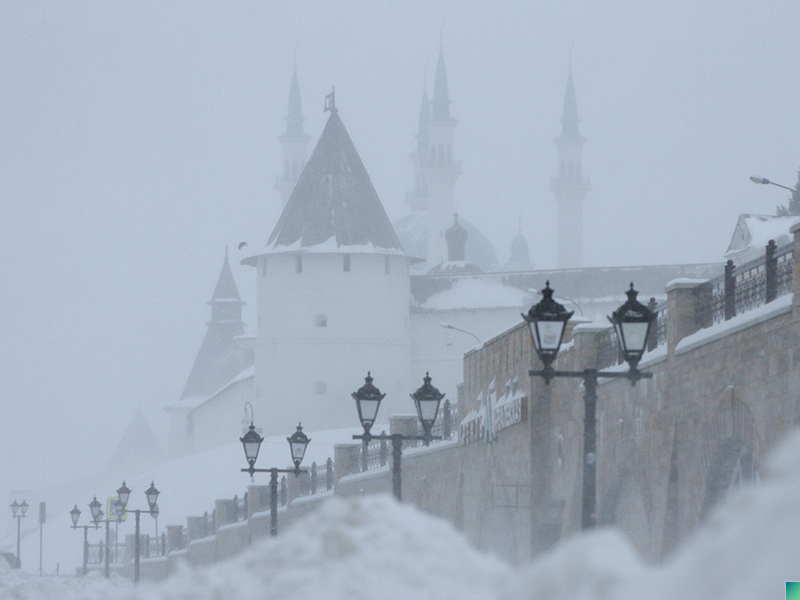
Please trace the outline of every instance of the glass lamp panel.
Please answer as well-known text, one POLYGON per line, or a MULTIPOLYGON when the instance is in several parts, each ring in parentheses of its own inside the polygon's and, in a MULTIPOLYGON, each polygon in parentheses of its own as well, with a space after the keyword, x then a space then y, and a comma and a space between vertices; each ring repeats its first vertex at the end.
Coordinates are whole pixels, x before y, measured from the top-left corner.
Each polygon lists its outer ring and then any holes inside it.
POLYGON ((635 354, 640 354, 644 351, 646 342, 648 329, 650 324, 647 322, 623 322, 621 325, 621 332, 623 336, 623 348, 628 352, 635 354))
POLYGON ((23 502, 19 505, 19 509, 22 517, 25 517, 27 510, 29 506, 25 500, 23 500, 23 502))
POLYGON ((291 452, 293 461, 297 464, 302 462, 305 452, 307 444, 303 443, 294 442, 290 444, 291 448, 291 452))
POLYGON ((151 509, 150 513, 153 518, 157 518, 159 514, 160 510, 157 503, 154 503, 151 509))
POLYGON ((121 500, 117 500, 114 504, 114 511, 118 518, 125 514, 125 504, 122 503, 121 500))
POLYGON ((416 399, 417 409, 420 420, 424 423, 429 423, 431 424, 435 422, 438 411, 440 400, 434 397, 435 398, 416 399))
POLYGON ((76 504, 73 509, 70 512, 70 516, 73 523, 73 526, 77 526, 78 521, 80 517, 81 511, 77 508, 76 504))
POLYGON ((16 518, 19 508, 19 503, 15 500, 10 506, 12 510, 12 516, 16 518))
POLYGON ((364 426, 374 424, 381 401, 381 399, 365 398, 360 398, 357 400, 360 420, 364 426))
POLYGON ((550 353, 555 354, 558 352, 561 342, 564 329, 566 325, 566 321, 539 321, 535 324, 538 329, 538 349, 550 353))

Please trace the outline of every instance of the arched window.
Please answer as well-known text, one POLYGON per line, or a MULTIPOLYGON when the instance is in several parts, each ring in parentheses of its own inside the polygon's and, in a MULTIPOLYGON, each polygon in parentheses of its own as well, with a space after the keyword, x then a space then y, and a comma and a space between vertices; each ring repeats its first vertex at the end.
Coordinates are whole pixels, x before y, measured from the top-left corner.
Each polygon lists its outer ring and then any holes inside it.
POLYGON ((322 314, 317 314, 314 318, 314 327, 327 327, 327 319, 326 315, 322 314))
POLYGON ((295 268, 296 273, 302 273, 303 270, 302 257, 300 254, 296 255, 295 268))
POLYGON ((343 257, 343 271, 346 272, 350 272, 351 268, 351 262, 350 255, 346 253, 343 257))
POLYGON ((387 254, 387 256, 385 256, 385 272, 386 274, 390 274, 391 270, 390 265, 390 258, 387 254))

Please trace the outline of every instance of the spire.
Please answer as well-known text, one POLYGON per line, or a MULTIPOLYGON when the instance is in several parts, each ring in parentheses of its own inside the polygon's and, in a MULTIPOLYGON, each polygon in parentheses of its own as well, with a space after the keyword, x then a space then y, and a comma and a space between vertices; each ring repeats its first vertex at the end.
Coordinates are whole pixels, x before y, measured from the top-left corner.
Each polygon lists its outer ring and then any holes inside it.
POLYGON ((417 150, 425 154, 428 150, 429 139, 428 134, 428 123, 431 118, 430 103, 427 91, 427 85, 425 85, 420 108, 417 138, 417 150))
POLYGON ((449 96, 447 76, 442 47, 440 42, 440 52, 437 64, 435 75, 433 97, 431 102, 433 119, 450 119, 449 106, 451 102, 449 96))
POLYGON ((579 137, 580 135, 578 128, 580 121, 578 117, 576 95, 573 80, 571 63, 570 59, 570 64, 568 78, 564 100, 563 113, 561 121, 562 125, 562 136, 567 137, 579 137))
POLYGON ((211 307, 211 319, 207 324, 208 328, 183 391, 181 398, 200 396, 207 396, 217 391, 245 368, 249 366, 236 348, 235 338, 244 333, 244 324, 242 320, 242 305, 246 304, 241 300, 235 283, 226 252, 221 271, 211 299, 208 303, 211 307))
POLYGON ((286 133, 288 135, 300 136, 304 135, 303 126, 304 118, 302 112, 302 107, 299 83, 297 75, 296 59, 290 88, 288 108, 286 120, 287 124, 286 133))
POLYGON ((367 172, 335 108, 332 93, 326 99, 325 109, 331 112, 327 123, 266 245, 272 249, 289 246, 308 247, 317 246, 334 238, 337 247, 371 245, 377 248, 402 251, 402 247, 374 188, 367 172))
POLYGON ((227 245, 222 268, 213 294, 209 304, 219 300, 224 300, 228 301, 232 300, 241 301, 232 273, 229 263, 227 245))

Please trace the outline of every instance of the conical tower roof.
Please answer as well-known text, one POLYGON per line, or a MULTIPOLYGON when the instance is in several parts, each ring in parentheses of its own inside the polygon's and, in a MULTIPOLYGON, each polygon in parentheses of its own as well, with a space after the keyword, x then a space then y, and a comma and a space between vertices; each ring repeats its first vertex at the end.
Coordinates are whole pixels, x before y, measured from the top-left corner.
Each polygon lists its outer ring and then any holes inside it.
POLYGON ((225 258, 212 298, 208 303, 211 307, 211 319, 207 324, 207 330, 180 398, 206 397, 217 391, 242 371, 250 365, 249 361, 236 347, 236 338, 244 333, 244 324, 242 320, 241 308, 244 303, 240 298, 230 267, 226 250, 225 258))
POLYGON ((228 250, 226 249, 223 265, 211 300, 207 304, 211 304, 216 300, 235 300, 245 304, 241 300, 239 294, 229 263, 228 256, 228 250))
POLYGON ((334 106, 323 132, 296 185, 267 243, 267 248, 272 250, 293 246, 306 248, 320 245, 333 238, 337 247, 372 245, 377 248, 402 252, 402 246, 381 203, 362 162, 334 106))

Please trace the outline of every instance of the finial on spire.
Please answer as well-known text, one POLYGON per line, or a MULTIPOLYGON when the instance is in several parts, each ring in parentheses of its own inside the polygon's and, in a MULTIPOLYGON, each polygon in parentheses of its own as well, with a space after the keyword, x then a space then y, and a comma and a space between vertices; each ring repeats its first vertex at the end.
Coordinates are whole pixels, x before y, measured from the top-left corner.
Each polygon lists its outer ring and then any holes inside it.
POLYGON ((440 30, 440 45, 439 43, 440 49, 440 53, 443 53, 443 31, 445 24, 445 19, 443 18, 441 23, 440 30))
POLYGON ((574 42, 572 42, 569 49, 569 53, 568 58, 569 62, 568 64, 570 72, 571 72, 572 68, 572 53, 574 46, 574 42))
POLYGON ((229 252, 229 248, 227 244, 225 246, 225 260, 228 260, 229 252))
POLYGON ((295 43, 293 53, 293 66, 296 71, 297 65, 297 50, 299 43, 298 39, 296 37, 295 39, 295 43))
POLYGON ((424 71, 423 87, 423 91, 427 94, 427 75, 429 63, 428 59, 427 61, 426 59, 424 71))
POLYGON ((325 98, 324 112, 330 112, 335 115, 337 111, 335 104, 335 89, 332 85, 332 92, 328 95, 325 98))

